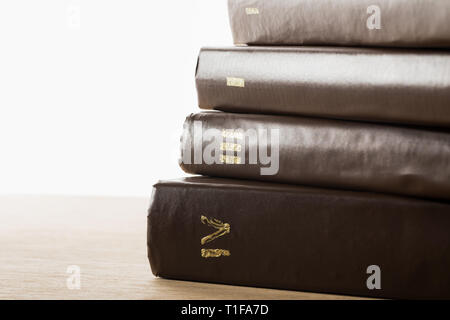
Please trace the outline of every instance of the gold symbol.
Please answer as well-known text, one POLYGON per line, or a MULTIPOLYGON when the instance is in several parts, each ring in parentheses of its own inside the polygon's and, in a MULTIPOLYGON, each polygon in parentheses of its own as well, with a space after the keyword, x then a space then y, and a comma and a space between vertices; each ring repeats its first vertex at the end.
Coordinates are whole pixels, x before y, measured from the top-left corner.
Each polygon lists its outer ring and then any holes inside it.
POLYGON ((206 217, 202 215, 201 217, 201 221, 202 223, 215 228, 219 230, 215 232, 206 236, 201 239, 201 244, 203 245, 216 239, 230 232, 230 226, 228 223, 224 223, 221 221, 217 219, 209 219, 206 217))
MULTIPOLYGON (((218 230, 206 236, 201 239, 201 246, 212 241, 229 233, 230 233, 230 224, 226 223, 214 218, 210 219, 202 215, 201 218, 201 223, 205 224, 218 230)), ((229 250, 221 249, 201 249, 201 256, 205 258, 214 257, 226 256, 230 256, 231 254, 229 250)))

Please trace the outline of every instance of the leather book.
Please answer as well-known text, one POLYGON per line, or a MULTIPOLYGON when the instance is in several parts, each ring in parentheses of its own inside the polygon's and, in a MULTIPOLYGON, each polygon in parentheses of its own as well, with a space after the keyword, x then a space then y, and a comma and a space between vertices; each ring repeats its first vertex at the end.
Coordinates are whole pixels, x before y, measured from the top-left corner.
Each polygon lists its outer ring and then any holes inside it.
POLYGON ((394 126, 357 122, 299 117, 231 113, 211 111, 191 115, 186 118, 181 143, 181 154, 180 165, 185 172, 210 176, 256 180, 385 193, 413 196, 425 198, 450 200, 450 132, 419 129, 412 127, 394 126))
POLYGON ((272 0, 228 0, 230 23, 235 44, 254 44, 277 45, 281 44, 302 45, 351 45, 406 47, 450 47, 450 2, 446 0, 376 0, 272 0))
POLYGON ((148 216, 148 255, 152 271, 157 276, 174 279, 329 293, 391 298, 450 298, 450 205, 438 202, 360 192, 342 191, 249 181, 194 177, 171 181, 160 182, 155 184, 148 216))
POLYGON ((229 48, 204 48, 200 51, 196 75, 199 108, 246 113, 287 114, 342 119, 441 127, 450 128, 450 51, 369 48, 321 47, 233 47, 229 48))

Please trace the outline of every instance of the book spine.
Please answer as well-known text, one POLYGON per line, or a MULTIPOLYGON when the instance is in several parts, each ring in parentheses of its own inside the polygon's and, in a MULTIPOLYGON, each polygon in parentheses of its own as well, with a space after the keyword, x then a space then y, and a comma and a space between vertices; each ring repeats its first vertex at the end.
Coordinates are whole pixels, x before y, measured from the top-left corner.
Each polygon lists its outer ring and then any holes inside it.
POLYGON ((186 172, 211 176, 237 178, 317 186, 388 193, 438 199, 450 199, 450 133, 409 128, 344 121, 282 116, 274 116, 217 112, 204 112, 188 116, 186 120, 181 144, 182 154, 180 165, 186 172))
POLYGON ((257 44, 278 45, 282 44, 307 45, 356 45, 402 47, 450 47, 450 22, 448 18, 450 11, 450 3, 446 0, 425 1, 421 0, 379 0, 375 2, 371 0, 342 0, 338 2, 330 0, 229 0, 228 4, 231 29, 235 44, 257 44))
POLYGON ((450 53, 446 51, 411 51, 386 49, 338 48, 325 48, 303 47, 299 48, 237 47, 235 48, 204 48, 200 52, 196 75, 196 84, 200 108, 236 112, 300 115, 342 119, 442 127, 450 128, 450 53))
POLYGON ((450 298, 450 217, 448 204, 405 198, 362 193, 300 188, 294 190, 267 183, 262 187, 252 185, 240 186, 239 180, 229 184, 218 179, 212 180, 205 178, 197 183, 195 179, 185 182, 162 182, 155 185, 148 217, 148 254, 153 273, 158 276, 175 279, 295 290, 393 298, 450 298))

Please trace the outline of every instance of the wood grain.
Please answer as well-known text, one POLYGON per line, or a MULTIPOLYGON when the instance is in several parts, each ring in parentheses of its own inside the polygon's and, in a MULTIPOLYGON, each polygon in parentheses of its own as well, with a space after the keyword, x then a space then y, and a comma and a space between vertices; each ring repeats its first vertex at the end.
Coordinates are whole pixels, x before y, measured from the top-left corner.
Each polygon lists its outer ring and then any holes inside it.
POLYGON ((141 198, 78 197, 46 196, 8 196, 0 198, 0 299, 349 299, 353 297, 223 285, 161 279, 152 275, 146 255, 146 213, 149 199, 141 198), (70 275, 66 272, 69 265, 78 265, 81 269, 81 289, 69 290, 66 281, 70 275))

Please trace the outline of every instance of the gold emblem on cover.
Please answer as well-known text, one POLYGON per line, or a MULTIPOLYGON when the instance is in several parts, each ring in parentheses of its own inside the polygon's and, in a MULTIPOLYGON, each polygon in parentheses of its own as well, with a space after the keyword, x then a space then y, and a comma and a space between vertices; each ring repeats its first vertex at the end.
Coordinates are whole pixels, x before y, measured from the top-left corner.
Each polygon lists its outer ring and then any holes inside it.
MULTIPOLYGON (((218 230, 206 236, 201 239, 201 245, 204 245, 215 240, 216 239, 230 233, 230 224, 226 223, 214 218, 208 218, 202 215, 201 218, 201 223, 205 224, 218 230)), ((216 257, 227 256, 231 255, 230 251, 225 249, 201 249, 201 256, 205 258, 216 257)))
POLYGON ((216 229, 217 229, 217 231, 202 238, 201 240, 201 244, 203 245, 216 239, 230 232, 230 226, 228 223, 224 223, 221 221, 217 219, 209 219, 205 216, 201 215, 201 222, 216 229))

